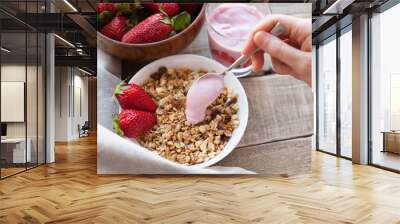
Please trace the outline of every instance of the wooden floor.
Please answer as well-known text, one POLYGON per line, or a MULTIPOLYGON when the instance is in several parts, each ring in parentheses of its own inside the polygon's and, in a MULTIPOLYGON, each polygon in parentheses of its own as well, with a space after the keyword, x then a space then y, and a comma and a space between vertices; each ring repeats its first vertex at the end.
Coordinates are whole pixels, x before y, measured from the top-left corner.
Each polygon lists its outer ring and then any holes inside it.
POLYGON ((313 174, 290 177, 259 177, 239 176, 233 177, 193 176, 151 176, 145 177, 123 176, 96 176, 96 139, 92 137, 81 141, 57 145, 55 164, 40 167, 0 181, 0 223, 165 223, 374 223, 400 223, 400 175, 372 167, 353 165, 348 161, 317 152, 313 153, 313 174))
POLYGON ((1 175, 2 177, 6 177, 12 175, 23 171, 26 170, 25 167, 20 167, 14 168, 16 167, 13 167, 9 168, 1 168, 1 175))
POLYGON ((36 163, 27 163, 27 167, 25 167, 25 164, 20 164, 16 165, 19 167, 5 167, 7 168, 2 167, 1 170, 1 178, 3 178, 25 171, 27 169, 31 169, 37 166, 36 163))

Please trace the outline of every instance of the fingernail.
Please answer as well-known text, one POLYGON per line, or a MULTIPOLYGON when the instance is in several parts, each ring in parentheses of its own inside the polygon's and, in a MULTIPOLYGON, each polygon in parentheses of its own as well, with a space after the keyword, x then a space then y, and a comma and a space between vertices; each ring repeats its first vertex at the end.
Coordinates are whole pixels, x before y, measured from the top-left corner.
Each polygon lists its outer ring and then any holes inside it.
POLYGON ((260 47, 265 46, 267 43, 269 39, 269 35, 268 33, 263 31, 260 31, 256 33, 254 37, 254 42, 260 47))

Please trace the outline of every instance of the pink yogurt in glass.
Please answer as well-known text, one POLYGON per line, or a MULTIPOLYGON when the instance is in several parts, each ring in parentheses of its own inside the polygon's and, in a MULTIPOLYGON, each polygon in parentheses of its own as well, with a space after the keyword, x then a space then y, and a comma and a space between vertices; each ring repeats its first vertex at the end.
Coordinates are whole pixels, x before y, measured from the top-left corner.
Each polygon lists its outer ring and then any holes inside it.
MULTIPOLYGON (((224 65, 227 66, 231 65, 235 60, 241 56, 241 52, 251 30, 261 21, 264 16, 256 7, 243 4, 222 4, 214 9, 208 8, 207 14, 208 28, 208 36, 212 57, 224 65)), ((248 66, 250 62, 244 65, 248 66)))

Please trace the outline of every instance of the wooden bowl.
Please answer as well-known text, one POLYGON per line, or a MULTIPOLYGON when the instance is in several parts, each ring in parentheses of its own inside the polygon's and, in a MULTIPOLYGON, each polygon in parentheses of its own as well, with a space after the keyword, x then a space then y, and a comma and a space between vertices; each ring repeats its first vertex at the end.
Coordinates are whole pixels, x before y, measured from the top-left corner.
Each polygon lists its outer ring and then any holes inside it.
POLYGON ((205 8, 206 4, 204 3, 198 15, 194 21, 185 29, 179 33, 164 40, 156 42, 143 44, 135 44, 123 43, 119 41, 109 38, 105 36, 99 32, 97 32, 97 45, 105 52, 120 59, 134 62, 139 63, 149 62, 157 59, 176 54, 190 44, 198 34, 201 29, 204 22, 205 12, 205 8))

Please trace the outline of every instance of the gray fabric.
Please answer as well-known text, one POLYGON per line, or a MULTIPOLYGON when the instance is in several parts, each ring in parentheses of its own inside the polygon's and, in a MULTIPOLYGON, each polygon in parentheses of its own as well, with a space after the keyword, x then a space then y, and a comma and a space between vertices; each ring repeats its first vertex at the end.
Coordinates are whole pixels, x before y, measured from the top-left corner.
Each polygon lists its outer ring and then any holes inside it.
POLYGON ((305 83, 290 76, 280 75, 271 75, 267 76, 248 77, 241 80, 247 94, 249 103, 249 121, 246 132, 239 146, 251 145, 265 143, 272 141, 311 135, 313 132, 313 95, 311 89, 305 83))

